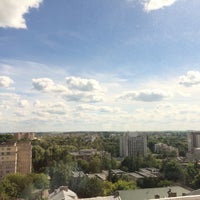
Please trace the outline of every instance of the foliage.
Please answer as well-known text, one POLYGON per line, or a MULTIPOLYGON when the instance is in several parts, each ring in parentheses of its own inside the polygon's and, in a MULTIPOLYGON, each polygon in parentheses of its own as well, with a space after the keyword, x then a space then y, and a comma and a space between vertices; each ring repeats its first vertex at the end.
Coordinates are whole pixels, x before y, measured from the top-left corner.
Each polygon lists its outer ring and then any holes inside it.
POLYGON ((0 143, 6 142, 12 140, 14 140, 14 136, 10 134, 0 134, 0 143))
POLYGON ((136 183, 132 181, 118 180, 117 182, 113 184, 113 191, 122 190, 127 190, 136 189, 136 183))
POLYGON ((121 166, 120 168, 125 171, 134 172, 139 170, 139 168, 146 167, 158 167, 159 169, 160 165, 160 161, 152 156, 151 154, 150 154, 145 157, 143 157, 139 155, 135 157, 124 157, 126 158, 122 161, 121 166))
POLYGON ((51 167, 49 169, 49 174, 51 178, 50 187, 51 191, 52 191, 60 186, 64 185, 68 185, 70 180, 71 175, 74 165, 73 167, 73 163, 67 164, 61 161, 57 163, 56 163, 51 167))
POLYGON ((174 147, 178 148, 180 157, 181 156, 186 156, 187 150, 188 150, 187 135, 184 133, 171 133, 170 135, 168 134, 161 134, 149 135, 148 138, 148 146, 152 153, 153 151, 154 153, 154 145, 157 143, 163 143, 168 145, 174 147))
POLYGON ((117 157, 119 157, 119 137, 117 136, 113 137, 107 137, 103 139, 103 147, 104 151, 110 152, 112 156, 117 157))
POLYGON ((9 197, 9 199, 14 198, 26 198, 30 197, 34 189, 41 189, 48 188, 48 180, 46 175, 42 174, 30 174, 26 175, 20 174, 16 173, 18 174, 10 174, 5 177, 4 178, 2 181, 0 186, 1 196, 4 196, 5 198, 9 197))
POLYGON ((96 178, 92 178, 84 177, 79 183, 76 188, 75 191, 80 198, 86 198, 98 196, 102 196, 104 193, 103 186, 103 182, 100 180, 96 178))
POLYGON ((181 166, 177 161, 173 160, 167 160, 163 162, 162 173, 163 171, 164 176, 167 180, 178 181, 178 180, 182 180, 182 179, 184 176, 184 172, 181 166))

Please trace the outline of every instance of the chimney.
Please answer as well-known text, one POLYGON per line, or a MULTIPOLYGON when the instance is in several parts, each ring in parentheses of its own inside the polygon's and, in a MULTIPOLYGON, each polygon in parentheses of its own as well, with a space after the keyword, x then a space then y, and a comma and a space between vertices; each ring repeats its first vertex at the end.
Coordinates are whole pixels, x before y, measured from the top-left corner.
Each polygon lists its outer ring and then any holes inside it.
POLYGON ((172 192, 170 188, 169 191, 166 193, 168 193, 168 197, 177 197, 177 193, 172 192))

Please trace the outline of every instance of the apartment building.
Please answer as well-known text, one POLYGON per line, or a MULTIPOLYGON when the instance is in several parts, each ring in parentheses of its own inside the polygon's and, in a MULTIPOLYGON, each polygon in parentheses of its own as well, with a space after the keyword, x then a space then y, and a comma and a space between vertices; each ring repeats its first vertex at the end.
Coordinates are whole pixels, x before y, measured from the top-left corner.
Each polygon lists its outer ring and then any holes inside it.
POLYGON ((0 145, 0 180, 6 175, 10 173, 16 173, 17 171, 17 147, 16 143, 5 143, 0 145))
POLYGON ((139 155, 146 156, 147 152, 147 138, 145 134, 135 133, 124 133, 120 138, 120 157, 133 156, 139 155))
POLYGON ((13 173, 19 173, 26 174, 31 172, 32 162, 32 147, 31 142, 27 141, 22 141, 24 142, 9 142, 1 144, 0 145, 0 180, 5 176, 8 174, 13 173))
POLYGON ((193 152, 195 149, 200 148, 200 132, 192 132, 188 134, 188 150, 189 152, 193 152))

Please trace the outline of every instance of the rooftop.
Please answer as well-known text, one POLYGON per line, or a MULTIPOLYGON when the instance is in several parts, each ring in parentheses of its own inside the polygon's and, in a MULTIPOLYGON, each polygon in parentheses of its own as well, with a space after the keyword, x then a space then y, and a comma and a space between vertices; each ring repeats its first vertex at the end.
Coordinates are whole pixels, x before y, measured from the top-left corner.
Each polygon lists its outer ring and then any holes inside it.
POLYGON ((172 186, 174 187, 169 187, 155 188, 141 189, 131 190, 123 191, 119 191, 119 195, 121 199, 122 200, 139 200, 154 199, 156 194, 160 196, 160 198, 164 198, 168 197, 168 192, 170 188, 172 193, 177 193, 177 196, 183 196, 181 195, 190 193, 190 191, 186 189, 179 186, 172 186))

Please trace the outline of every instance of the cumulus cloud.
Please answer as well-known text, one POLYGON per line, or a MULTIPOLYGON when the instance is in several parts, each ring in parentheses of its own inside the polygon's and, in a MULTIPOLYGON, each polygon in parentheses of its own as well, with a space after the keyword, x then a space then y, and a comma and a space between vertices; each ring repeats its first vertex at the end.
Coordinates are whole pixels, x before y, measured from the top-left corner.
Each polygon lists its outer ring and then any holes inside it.
POLYGON ((14 0, 1 0, 0 3, 0 27, 4 27, 4 28, 8 27, 15 28, 23 28, 23 29, 27 28, 26 23, 24 16, 27 12, 28 13, 31 8, 38 8, 42 0, 22 0, 18 1, 14 0))
POLYGON ((29 106, 29 104, 28 100, 24 99, 21 99, 20 101, 19 99, 18 106, 24 108, 29 106))
POLYGON ((116 107, 102 106, 96 106, 89 104, 83 104, 78 106, 77 105, 77 110, 82 111, 92 111, 90 112, 97 111, 103 113, 117 113, 122 112, 120 108, 116 107))
POLYGON ((64 86, 59 84, 55 84, 54 81, 48 78, 39 78, 37 79, 32 79, 32 83, 34 88, 35 89, 39 91, 50 92, 58 92, 62 93, 63 92, 67 92, 67 88, 64 86))
POLYGON ((67 113, 68 109, 68 108, 65 103, 61 102, 46 103, 41 103, 41 102, 37 100, 34 104, 34 110, 33 114, 39 115, 40 116, 45 115, 43 116, 58 115, 65 115, 67 113))
POLYGON ((179 79, 179 84, 183 85, 187 87, 190 87, 194 85, 199 85, 200 83, 200 72, 198 71, 189 71, 185 74, 187 75, 180 76, 179 79))
POLYGON ((57 84, 52 80, 48 78, 44 78, 32 79, 33 88, 36 90, 43 92, 51 92, 55 93, 55 92, 66 101, 83 102, 97 102, 102 101, 103 97, 103 91, 100 86, 100 85, 97 80, 91 79, 82 79, 78 77, 67 77, 66 80, 66 85, 57 84))
POLYGON ((132 91, 128 92, 123 95, 120 96, 119 99, 126 100, 133 100, 138 101, 149 102, 160 101, 170 96, 166 93, 160 90, 143 90, 141 91, 132 91))
POLYGON ((101 88, 99 82, 93 79, 86 79, 78 77, 74 77, 72 76, 70 77, 66 77, 66 83, 69 89, 81 91, 88 91, 101 90, 101 88))
POLYGON ((6 76, 0 76, 0 87, 6 87, 6 88, 11 86, 14 82, 10 77, 6 76))
POLYGON ((103 100, 102 94, 101 93, 93 92, 72 92, 71 90, 71 92, 64 94, 63 97, 66 101, 84 102, 88 102, 92 103, 99 102, 103 100))
POLYGON ((148 1, 144 3, 144 7, 145 11, 149 11, 148 12, 153 10, 157 10, 165 7, 170 6, 176 2, 178 0, 148 0, 148 1))

